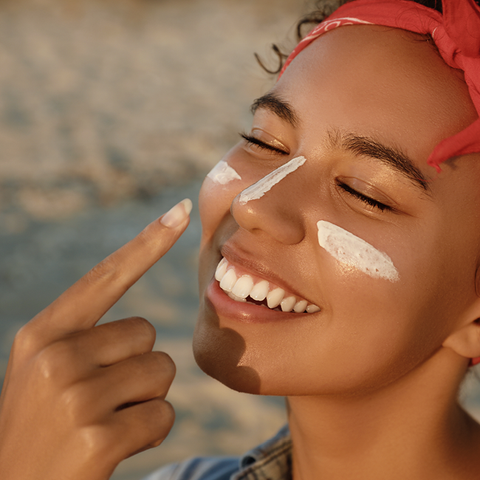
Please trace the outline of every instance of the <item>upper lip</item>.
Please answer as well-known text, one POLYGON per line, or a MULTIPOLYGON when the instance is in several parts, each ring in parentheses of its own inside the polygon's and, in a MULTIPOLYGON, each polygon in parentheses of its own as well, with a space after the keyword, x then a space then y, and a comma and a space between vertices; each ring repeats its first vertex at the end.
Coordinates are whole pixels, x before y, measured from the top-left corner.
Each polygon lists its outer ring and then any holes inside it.
POLYGON ((260 277, 293 294, 308 301, 308 298, 298 292, 293 286, 289 284, 280 276, 269 269, 266 265, 243 254, 239 253, 237 249, 229 245, 223 245, 220 250, 221 255, 229 261, 242 267, 249 271, 253 274, 260 277))

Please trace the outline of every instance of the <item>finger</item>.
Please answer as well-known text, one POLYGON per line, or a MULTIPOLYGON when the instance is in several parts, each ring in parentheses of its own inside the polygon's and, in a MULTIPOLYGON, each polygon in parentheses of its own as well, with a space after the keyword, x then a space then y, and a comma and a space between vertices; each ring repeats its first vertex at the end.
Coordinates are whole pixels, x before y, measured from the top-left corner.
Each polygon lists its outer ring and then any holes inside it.
POLYGON ((105 412, 123 409, 127 405, 148 401, 153 398, 165 398, 172 383, 175 375, 175 364, 167 354, 162 352, 151 352, 130 358, 119 363, 100 369, 97 375, 89 381, 89 390, 95 399, 97 411, 105 412), (103 395, 98 395, 94 392, 108 392, 103 395))
POLYGON ((32 324, 43 329, 49 329, 53 338, 63 334, 92 327, 146 271, 158 261, 173 245, 188 225, 191 208, 191 201, 186 199, 175 206, 163 216, 151 223, 136 237, 97 265, 65 292, 33 320, 32 324))
POLYGON ((159 398, 155 398, 150 401, 135 405, 120 411, 114 413, 109 426, 115 442, 112 442, 112 446, 115 450, 115 454, 119 460, 126 458, 136 453, 157 445, 163 441, 170 431, 173 425, 175 417, 175 413, 172 406, 169 402, 159 398), (117 440, 122 438, 122 442, 117 440))
POLYGON ((96 326, 88 330, 84 330, 64 339, 65 342, 70 344, 72 351, 78 352, 80 356, 86 359, 89 367, 108 366, 138 355, 151 351, 154 345, 156 336, 155 328, 146 320, 140 317, 132 317, 96 326))

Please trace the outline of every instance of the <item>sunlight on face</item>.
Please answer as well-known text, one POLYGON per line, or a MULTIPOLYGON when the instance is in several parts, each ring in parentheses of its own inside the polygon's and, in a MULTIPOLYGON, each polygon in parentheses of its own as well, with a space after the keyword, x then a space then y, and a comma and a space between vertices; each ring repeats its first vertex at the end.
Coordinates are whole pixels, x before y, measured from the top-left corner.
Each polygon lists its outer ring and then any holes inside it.
POLYGON ((467 158, 445 163, 439 176, 424 162, 437 143, 467 126, 477 117, 461 75, 448 67, 430 45, 409 32, 372 26, 341 27, 320 37, 297 57, 267 97, 257 100, 251 133, 223 158, 242 178, 221 186, 206 178, 199 198, 203 227, 200 263, 200 312, 194 342, 196 360, 206 372, 235 389, 257 393, 292 395, 359 392, 392 383, 424 362, 443 354, 442 344, 463 318, 474 300, 477 247, 480 243, 478 161, 467 158), (371 246, 389 267, 390 280, 340 261, 318 245, 318 221, 334 225, 371 246), (248 277, 249 288, 266 281, 271 292, 289 301, 286 310, 265 306, 266 301, 229 296, 214 278, 215 269, 223 257, 227 258, 233 280, 248 277), (252 185, 301 155, 309 160, 254 201, 240 202, 241 194, 252 185), (294 306, 300 302, 318 307, 296 313, 294 306), (272 101, 293 115, 279 115, 272 101))

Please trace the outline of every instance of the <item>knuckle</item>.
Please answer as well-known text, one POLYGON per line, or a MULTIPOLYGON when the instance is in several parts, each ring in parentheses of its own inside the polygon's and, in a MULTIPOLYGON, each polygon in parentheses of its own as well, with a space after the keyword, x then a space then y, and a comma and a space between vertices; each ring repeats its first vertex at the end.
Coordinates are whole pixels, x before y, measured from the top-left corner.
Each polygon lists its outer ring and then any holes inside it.
POLYGON ((169 427, 169 431, 172 426, 173 426, 175 419, 175 410, 171 403, 169 401, 163 400, 161 403, 162 416, 165 422, 169 427))
POLYGON ((158 432, 162 440, 167 436, 174 424, 175 418, 175 411, 171 403, 165 400, 158 400, 156 411, 156 417, 158 424, 158 432))
POLYGON ((88 411, 85 399, 85 394, 81 385, 75 384, 61 393, 61 402, 65 415, 71 425, 77 425, 81 424, 82 412, 88 411))
POLYGON ((149 343, 152 342, 152 346, 155 341, 156 335, 156 331, 153 325, 147 320, 141 317, 132 317, 127 320, 137 335, 145 337, 145 338, 149 343))
POLYGON ((12 347, 12 352, 18 355, 27 355, 32 353, 36 348, 37 344, 36 337, 34 334, 33 329, 30 323, 28 323, 20 328, 15 335, 12 347))
POLYGON ((54 382, 65 380, 68 375, 71 374, 71 368, 76 362, 71 348, 64 341, 58 341, 47 346, 36 355, 34 362, 36 374, 42 378, 42 379, 54 382))
POLYGON ((151 407, 149 417, 149 422, 148 426, 150 431, 150 440, 149 447, 155 447, 161 444, 170 432, 174 424, 175 418, 175 411, 172 405, 167 401, 157 398, 151 401, 151 407))
POLYGON ((151 448, 155 448, 162 444, 164 440, 164 438, 161 438, 151 443, 151 448))
POLYGON ((137 238, 139 242, 142 246, 143 248, 152 249, 158 242, 158 232, 152 232, 152 230, 149 225, 138 234, 137 238))
POLYGON ((93 459, 98 458, 102 458, 103 460, 111 455, 113 446, 118 439, 113 436, 109 429, 102 425, 95 424, 82 427, 78 433, 78 439, 82 448, 83 454, 87 458, 93 459))
POLYGON ((12 346, 12 351, 17 357, 17 355, 25 357, 32 357, 41 350, 46 343, 47 337, 43 323, 45 314, 45 311, 38 314, 30 321, 24 325, 16 332, 12 346))
POLYGON ((97 423, 102 419, 104 413, 99 404, 98 397, 102 394, 102 390, 98 388, 98 384, 87 379, 75 382, 61 391, 57 397, 59 406, 62 410, 65 421, 70 425, 80 428, 97 423))
POLYGON ((120 265, 115 261, 115 257, 111 255, 93 267, 85 276, 84 278, 87 283, 95 284, 100 283, 108 283, 115 282, 122 279, 123 275, 123 272, 120 265))
POLYGON ((152 352, 152 357, 156 363, 157 367, 161 372, 163 377, 165 377, 171 381, 172 381, 175 376, 176 372, 176 366, 170 356, 164 352, 152 352))
POLYGON ((49 380, 50 381, 58 377, 59 369, 59 365, 62 363, 58 361, 52 353, 52 348, 46 348, 37 355, 35 359, 35 366, 36 374, 45 380, 49 380))

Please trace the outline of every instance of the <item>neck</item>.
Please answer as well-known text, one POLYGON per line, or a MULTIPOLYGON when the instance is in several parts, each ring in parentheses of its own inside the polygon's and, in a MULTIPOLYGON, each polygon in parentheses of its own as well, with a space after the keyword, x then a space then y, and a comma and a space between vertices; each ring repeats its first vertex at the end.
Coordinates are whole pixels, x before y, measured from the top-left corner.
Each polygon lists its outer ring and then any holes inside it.
POLYGON ((356 396, 326 395, 319 396, 289 397, 289 421, 293 444, 293 471, 295 480, 308 480, 313 479, 338 480, 348 478, 359 480, 377 478, 388 480, 403 480, 407 475, 409 480, 478 478, 479 464, 477 459, 480 442, 478 427, 457 404, 457 391, 463 377, 463 370, 441 360, 432 362, 435 368, 425 364, 396 382, 375 391, 356 396))

